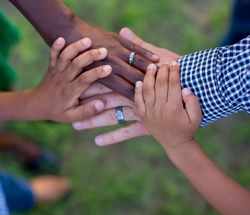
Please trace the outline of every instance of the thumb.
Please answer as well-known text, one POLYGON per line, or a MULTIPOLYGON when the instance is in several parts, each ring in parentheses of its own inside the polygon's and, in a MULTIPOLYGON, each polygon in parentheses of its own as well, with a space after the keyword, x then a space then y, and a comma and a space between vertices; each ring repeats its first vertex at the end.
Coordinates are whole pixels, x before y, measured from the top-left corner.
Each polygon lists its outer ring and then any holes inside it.
POLYGON ((122 28, 119 34, 121 36, 133 43, 147 50, 149 50, 155 54, 156 55, 158 55, 158 47, 155 46, 151 44, 146 42, 140 38, 130 29, 126 27, 124 28, 122 28))
POLYGON ((185 87, 182 91, 182 97, 185 104, 186 110, 190 120, 193 125, 194 123, 198 127, 201 121, 202 113, 199 102, 196 96, 192 93, 190 89, 186 88, 185 87))
POLYGON ((140 46, 141 46, 142 42, 143 44, 144 42, 142 39, 135 35, 135 34, 130 28, 124 27, 126 28, 122 28, 120 31, 119 35, 132 42, 140 46))

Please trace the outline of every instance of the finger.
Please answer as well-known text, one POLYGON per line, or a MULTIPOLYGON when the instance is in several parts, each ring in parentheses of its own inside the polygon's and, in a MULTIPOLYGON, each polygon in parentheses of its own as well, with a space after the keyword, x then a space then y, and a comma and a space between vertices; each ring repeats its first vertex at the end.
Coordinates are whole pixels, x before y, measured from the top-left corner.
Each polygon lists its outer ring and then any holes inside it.
MULTIPOLYGON (((135 44, 147 50, 154 50, 159 48, 151 44, 144 41, 136 35, 135 34, 131 29, 127 28, 123 28, 123 30, 122 28, 119 35, 130 41, 135 44)), ((158 58, 157 62, 158 61, 160 56, 154 55, 158 58)), ((152 59, 151 60, 154 62, 152 59)))
MULTIPOLYGON (((141 56, 144 57, 149 60, 155 63, 157 63, 159 61, 159 57, 155 55, 155 54, 148 50, 147 50, 140 46, 135 43, 132 42, 122 37, 120 37, 120 43, 125 47, 131 51, 136 53, 141 56)), ((122 36, 122 33, 121 34, 122 36)))
POLYGON ((147 69, 147 68, 151 62, 140 55, 139 54, 135 54, 134 58, 131 65, 137 68, 142 71, 146 71, 147 69))
MULTIPOLYGON (((147 43, 137 36, 136 36, 132 30, 128 28, 125 28, 121 29, 121 30, 119 35, 135 44, 147 50, 154 50, 156 47, 154 45, 147 43)), ((154 55, 156 56, 152 58, 154 58, 158 61, 159 60, 159 56, 154 55)), ((153 59, 149 59, 152 60, 154 63, 154 60, 153 59)))
POLYGON ((144 117, 146 113, 146 109, 143 97, 142 90, 142 82, 140 81, 139 80, 136 84, 135 91, 135 95, 134 99, 136 108, 137 108, 138 114, 140 117, 144 117))
POLYGON ((169 81, 168 96, 168 102, 170 102, 175 105, 178 106, 182 105, 181 88, 180 84, 180 80, 179 67, 177 62, 173 61, 170 65, 169 81))
POLYGON ((88 71, 83 73, 74 80, 72 82, 73 87, 71 88, 81 93, 92 83, 98 79, 103 78, 109 76, 112 70, 112 67, 108 65, 104 65, 106 66, 101 66, 88 71))
POLYGON ((64 38, 60 37, 53 43, 53 44, 51 48, 50 55, 50 59, 49 66, 50 68, 54 68, 56 66, 60 52, 63 48, 64 47, 66 42, 65 42, 64 38))
POLYGON ((119 93, 127 98, 129 98, 132 102, 134 99, 134 85, 133 85, 128 81, 119 76, 114 74, 114 72, 113 72, 106 78, 98 79, 97 82, 109 87, 114 91, 119 93))
POLYGON ((143 98, 145 103, 146 109, 146 111, 148 107, 150 109, 154 106, 155 102, 155 77, 157 69, 156 65, 152 64, 150 64, 147 70, 143 83, 142 92, 143 90, 143 98))
MULTIPOLYGON (((134 84, 138 81, 143 81, 145 75, 144 72, 143 72, 136 68, 132 66, 125 62, 126 61, 128 61, 128 59, 126 60, 118 62, 119 63, 119 67, 114 68, 114 73, 122 77, 127 80, 133 84, 134 84)), ((128 56, 126 57, 128 58, 128 56)))
MULTIPOLYGON (((90 118, 89 118, 75 122, 72 124, 75 129, 78 130, 82 130, 100 127, 113 125, 117 125, 118 123, 117 119, 116 118, 116 113, 115 108, 113 108, 104 111, 90 118)), ((123 106, 123 111, 124 117, 126 121, 135 120, 139 120, 138 116, 135 113, 133 108, 127 106, 123 106)))
POLYGON ((134 102, 130 101, 129 99, 124 97, 117 93, 112 92, 110 93, 109 93, 101 95, 97 95, 90 98, 86 98, 85 100, 80 101, 80 104, 84 104, 94 99, 102 100, 105 105, 105 110, 113 108, 120 106, 126 106, 130 107, 135 108, 134 102))
POLYGON ((67 115, 67 121, 72 123, 73 122, 81 121, 82 120, 92 117, 104 109, 104 105, 102 101, 100 100, 94 100, 84 105, 78 106, 78 107, 71 110, 68 110, 67 115))
POLYGON ((102 84, 96 82, 94 83, 93 83, 83 92, 79 98, 81 100, 83 100, 90 97, 98 95, 107 94, 111 92, 113 92, 113 91, 102 84))
POLYGON ((113 144, 127 140, 135 137, 149 135, 149 133, 142 123, 138 122, 135 122, 124 126, 120 128, 103 134, 96 136, 95 141, 98 146, 104 146, 108 145, 113 144))
POLYGON ((185 104, 186 110, 190 120, 192 124, 199 125, 201 121, 202 113, 199 102, 197 98, 188 88, 184 88, 182 91, 182 97, 185 104))
POLYGON ((59 60, 58 71, 60 72, 64 72, 66 68, 70 65, 71 61, 79 54, 80 54, 80 52, 84 51, 90 47, 92 43, 90 39, 89 38, 85 38, 83 39, 78 41, 72 44, 65 48, 63 52, 60 55, 59 60))
POLYGON ((98 48, 100 49, 95 49, 87 51, 84 53, 75 58, 70 64, 66 70, 69 82, 75 79, 82 71, 83 69, 95 61, 98 61, 103 59, 106 58, 108 53, 106 48, 98 48))
POLYGON ((169 66, 170 65, 166 64, 162 66, 161 66, 158 71, 156 79, 156 87, 155 85, 156 93, 156 101, 160 104, 165 104, 167 102, 168 96, 168 86, 169 70, 169 66))

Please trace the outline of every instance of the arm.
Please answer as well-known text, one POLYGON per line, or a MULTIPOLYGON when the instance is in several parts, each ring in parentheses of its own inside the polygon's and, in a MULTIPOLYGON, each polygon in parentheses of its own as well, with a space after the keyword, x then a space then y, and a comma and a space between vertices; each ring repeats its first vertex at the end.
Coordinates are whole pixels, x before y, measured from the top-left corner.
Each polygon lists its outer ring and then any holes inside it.
POLYGON ((83 68, 89 66, 92 62, 104 59, 107 55, 107 51, 105 48, 93 49, 87 51, 91 46, 91 41, 87 38, 78 41, 67 47, 62 51, 66 42, 63 38, 59 38, 53 45, 51 50, 49 67, 40 83, 34 88, 18 92, 0 93, 0 121, 21 120, 42 120, 46 119, 63 122, 72 122, 93 116, 103 109, 104 105, 102 101, 98 99, 94 99, 84 104, 79 103, 79 99, 85 89, 87 89, 90 84, 100 78, 107 77, 111 72, 111 67, 108 65, 97 67, 82 74, 81 72, 83 68), (78 54, 85 51, 82 55, 78 54))
POLYGON ((194 133, 199 125, 201 118, 201 112, 197 98, 192 94, 190 90, 186 88, 181 92, 180 80, 178 67, 176 63, 173 63, 169 66, 167 65, 161 66, 156 76, 156 67, 149 67, 143 83, 140 82, 136 84, 135 101, 138 113, 143 123, 154 137, 158 140, 165 150, 169 158, 173 163, 187 178, 190 182, 198 191, 220 214, 229 215, 239 214, 248 215, 250 208, 250 193, 240 185, 228 176, 209 159, 203 152, 194 139, 194 133), (184 101, 185 107, 183 106, 184 101))
POLYGON ((70 44, 82 38, 87 37, 93 41, 92 48, 104 47, 108 49, 109 55, 104 61, 98 62, 87 68, 88 69, 105 64, 110 64, 113 68, 113 72, 108 78, 100 80, 101 83, 129 98, 132 100, 134 93, 134 83, 138 80, 142 80, 144 72, 150 60, 154 62, 158 61, 158 57, 151 53, 125 39, 114 33, 89 25, 80 19, 68 8, 59 0, 10 0, 28 19, 38 31, 47 43, 50 46, 54 40, 59 37, 64 37, 69 45, 70 44), (133 62, 133 67, 128 64, 129 54, 133 51, 137 53, 133 62))

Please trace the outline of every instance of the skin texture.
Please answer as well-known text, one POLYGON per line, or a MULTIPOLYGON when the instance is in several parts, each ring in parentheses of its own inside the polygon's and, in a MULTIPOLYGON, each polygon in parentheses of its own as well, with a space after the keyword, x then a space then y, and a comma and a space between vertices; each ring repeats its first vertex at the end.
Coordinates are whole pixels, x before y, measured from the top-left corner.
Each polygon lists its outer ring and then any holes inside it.
POLYGON ((82 39, 63 49, 65 45, 65 40, 62 38, 58 38, 52 47, 50 54, 50 61, 48 69, 40 83, 34 88, 17 92, 0 93, 0 121, 19 120, 42 120, 47 119, 62 122, 72 122, 93 116, 104 108, 103 100, 95 99, 86 104, 82 105, 80 101, 80 97, 84 91, 88 88, 90 84, 100 78, 106 77, 111 74, 112 68, 108 65, 97 67, 84 73, 81 73, 82 69, 87 66, 96 61, 104 59, 107 55, 107 50, 103 48, 87 50, 91 47, 91 40, 87 38, 82 39), (84 51, 85 51, 82 55, 78 55, 84 51))
POLYGON ((82 38, 87 37, 92 40, 92 48, 96 48, 105 47, 108 51, 108 56, 103 61, 97 62, 84 70, 88 70, 94 67, 106 64, 112 66, 113 70, 112 74, 108 77, 98 81, 113 90, 132 100, 134 96, 134 85, 136 81, 143 80, 144 74, 149 63, 152 62, 158 62, 159 58, 152 53, 122 37, 117 34, 105 30, 100 28, 91 26, 80 19, 68 8, 59 0, 10 0, 26 17, 30 21, 47 43, 47 44, 51 46, 54 40, 59 37, 65 38, 68 45, 82 38), (136 54, 132 66, 128 64, 129 56, 130 52, 136 52, 136 54))
POLYGON ((250 192, 248 191, 227 175, 211 160, 205 154, 194 139, 194 134, 200 123, 202 115, 198 100, 187 87, 181 91, 179 72, 179 68, 177 62, 173 62, 169 65, 163 65, 157 72, 157 68, 154 64, 149 66, 144 81, 136 83, 135 98, 135 103, 140 117, 143 123, 148 129, 153 136, 157 139, 164 149, 169 158, 173 163, 186 177, 189 181, 197 190, 211 205, 219 214, 228 215, 233 215, 238 214, 245 215, 249 214, 250 206, 250 192))

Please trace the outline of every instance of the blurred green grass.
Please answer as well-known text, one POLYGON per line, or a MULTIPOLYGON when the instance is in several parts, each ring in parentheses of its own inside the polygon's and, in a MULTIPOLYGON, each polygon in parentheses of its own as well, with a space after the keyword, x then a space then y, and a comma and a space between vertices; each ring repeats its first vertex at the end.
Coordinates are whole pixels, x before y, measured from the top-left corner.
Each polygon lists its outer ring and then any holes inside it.
MULTIPOLYGON (((1 124, 1 130, 8 130, 32 140, 43 146, 49 147, 62 157, 60 173, 70 178, 73 188, 73 194, 66 200, 51 204, 40 205, 31 210, 27 215, 59 215, 64 214, 76 215, 80 214, 93 215, 159 215, 163 214, 172 215, 184 214, 189 215, 212 215, 217 213, 209 206, 170 162, 159 144, 151 137, 142 137, 104 148, 100 148, 95 145, 93 140, 95 135, 109 130, 112 128, 102 128, 79 132, 74 131, 70 125, 40 121, 38 122, 13 122, 1 124)), ((172 1, 160 0, 156 2, 147 0, 108 0, 104 1, 92 0, 65 0, 64 2, 78 15, 90 24, 102 27, 117 32, 124 26, 130 27, 143 39, 159 46, 164 47, 180 54, 184 54, 217 46, 227 28, 231 0, 212 0, 208 1, 188 0, 182 0, 172 1)), ((249 152, 249 141, 250 137, 249 126, 249 118, 246 114, 240 113, 199 129, 197 133, 197 139, 208 155, 229 174, 246 187, 250 189, 249 152)), ((0 5, 15 25, 20 29, 21 39, 19 43, 13 50, 11 61, 17 72, 18 79, 16 83, 16 89, 22 89, 32 87, 38 83, 47 68, 49 49, 29 23, 25 19, 8 1, 0 1, 0 5)), ((11 159, 1 159, 1 166, 15 173, 28 178, 30 174, 22 169, 20 165, 11 159)))

